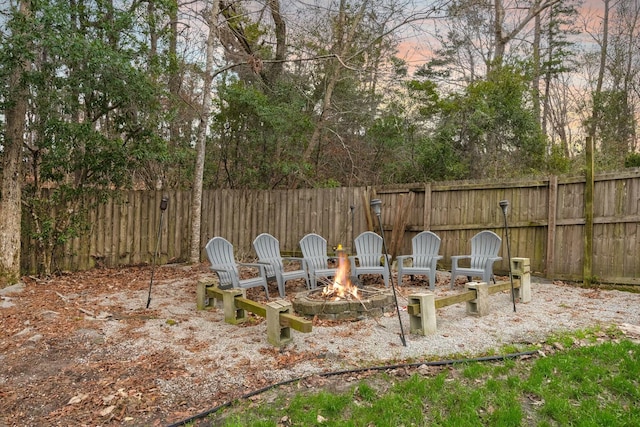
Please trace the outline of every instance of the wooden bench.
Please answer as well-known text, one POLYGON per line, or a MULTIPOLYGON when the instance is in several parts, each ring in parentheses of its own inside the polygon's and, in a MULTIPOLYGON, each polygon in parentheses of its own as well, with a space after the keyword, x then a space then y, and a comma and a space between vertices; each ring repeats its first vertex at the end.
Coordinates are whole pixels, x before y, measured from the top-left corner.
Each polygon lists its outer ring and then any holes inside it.
MULTIPOLYGON (((425 335, 434 334, 436 330, 436 310, 457 303, 466 302, 468 315, 486 316, 489 312, 489 296, 496 293, 511 289, 511 281, 502 281, 492 285, 482 282, 468 282, 465 286, 466 291, 451 296, 437 297, 431 292, 419 293, 410 295, 407 309, 410 321, 410 333, 425 335)), ((511 258, 511 264, 514 292, 514 297, 522 303, 527 303, 531 301, 530 259, 526 258, 511 258)))
POLYGON ((304 333, 312 332, 312 321, 293 315, 292 304, 285 300, 278 300, 269 302, 265 305, 246 298, 246 290, 236 288, 224 290, 210 284, 211 280, 203 279, 198 284, 196 295, 197 310, 201 310, 213 307, 215 300, 222 301, 225 322, 232 324, 238 324, 247 320, 247 311, 266 318, 267 324, 267 338, 272 345, 281 346, 291 341, 291 328, 304 333))

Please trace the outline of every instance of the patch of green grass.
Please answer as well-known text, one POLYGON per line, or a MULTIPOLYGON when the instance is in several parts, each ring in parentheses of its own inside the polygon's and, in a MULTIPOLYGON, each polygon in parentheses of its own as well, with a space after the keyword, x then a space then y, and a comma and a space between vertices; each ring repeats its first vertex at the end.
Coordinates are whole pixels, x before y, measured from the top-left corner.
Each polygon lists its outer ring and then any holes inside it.
POLYGON ((639 400, 640 346, 625 340, 618 343, 608 342, 599 345, 572 349, 547 358, 537 360, 523 385, 523 390, 536 395, 543 403, 540 409, 544 419, 562 424, 585 425, 640 425, 640 407, 636 404, 639 400))
POLYGON ((587 426, 633 426, 640 424, 640 346, 627 340, 608 341, 593 345, 584 345, 593 336, 602 336, 602 330, 555 337, 552 342, 562 343, 565 349, 546 357, 494 362, 472 362, 449 366, 433 376, 424 376, 418 373, 401 380, 384 373, 362 381, 345 392, 335 394, 327 391, 282 395, 275 400, 244 411, 238 405, 230 411, 233 415, 220 414, 216 426, 275 426, 285 417, 290 426, 351 426, 355 427, 436 426, 518 426, 525 425, 548 426, 568 425, 587 426))

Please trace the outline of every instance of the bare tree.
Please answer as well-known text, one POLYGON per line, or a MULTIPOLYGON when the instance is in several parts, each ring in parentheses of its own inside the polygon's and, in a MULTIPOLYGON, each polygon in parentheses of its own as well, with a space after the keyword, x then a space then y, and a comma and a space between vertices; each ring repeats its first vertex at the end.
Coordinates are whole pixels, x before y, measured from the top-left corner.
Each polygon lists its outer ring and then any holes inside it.
POLYGON ((597 104, 601 94, 606 70, 609 28, 610 0, 604 0, 604 14, 602 18, 602 37, 600 43, 599 65, 597 73, 596 84, 593 93, 593 105, 589 122, 587 129, 587 139, 593 143, 587 145, 586 150, 588 155, 594 155, 591 151, 595 142, 599 118, 599 109, 597 104))
POLYGON ((362 20, 368 6, 368 0, 363 1, 360 6, 352 16, 347 17, 347 0, 341 0, 338 12, 337 21, 335 25, 335 33, 331 51, 338 57, 327 64, 328 71, 326 77, 324 94, 320 108, 320 113, 316 122, 313 133, 302 156, 302 161, 308 162, 312 155, 320 143, 320 139, 331 111, 331 103, 334 90, 338 81, 341 76, 341 69, 338 59, 346 56, 352 46, 359 24, 362 20), (347 18, 352 25, 347 26, 347 18))
MULTIPOLYGON (((498 66, 502 64, 503 59, 507 45, 513 40, 541 13, 545 10, 560 2, 562 0, 546 0, 544 1, 536 0, 531 4, 521 6, 527 11, 524 15, 517 18, 510 29, 506 29, 505 23, 506 17, 506 12, 503 0, 494 0, 494 9, 495 13, 494 26, 494 38, 495 48, 493 58, 493 65, 498 66)), ((521 8, 518 4, 517 10, 521 8)))
POLYGON ((192 192, 191 217, 191 243, 189 260, 192 264, 200 261, 201 241, 200 242, 202 202, 203 181, 207 134, 211 112, 212 88, 215 49, 218 38, 217 23, 220 5, 219 0, 212 0, 206 15, 209 30, 206 45, 206 63, 203 78, 203 94, 200 119, 198 125, 198 130, 196 144, 196 159, 192 192))

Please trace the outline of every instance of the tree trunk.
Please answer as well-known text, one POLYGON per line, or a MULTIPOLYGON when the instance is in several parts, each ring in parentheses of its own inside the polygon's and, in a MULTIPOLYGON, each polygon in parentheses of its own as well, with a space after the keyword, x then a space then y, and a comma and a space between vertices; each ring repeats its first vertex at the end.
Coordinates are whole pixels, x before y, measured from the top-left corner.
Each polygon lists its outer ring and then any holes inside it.
POLYGON ((586 141, 585 154, 586 163, 585 168, 586 181, 585 194, 585 214, 583 266, 583 282, 586 287, 592 285, 592 260, 593 254, 592 250, 593 234, 593 184, 596 134, 598 125, 599 112, 601 107, 598 105, 603 84, 606 62, 608 39, 609 9, 609 0, 604 0, 604 13, 602 25, 603 31, 603 35, 600 56, 600 64, 596 86, 593 96, 593 107, 591 120, 586 141))
MULTIPOLYGON (((538 123, 542 123, 541 112, 540 89, 540 85, 541 69, 540 65, 541 61, 540 49, 541 39, 541 18, 539 14, 534 19, 534 30, 533 53, 533 57, 532 96, 534 113, 538 123)), ((547 130, 543 128, 543 132, 547 130)))
MULTIPOLYGON (((25 128, 27 105, 27 92, 23 84, 23 76, 26 71, 26 64, 21 61, 16 65, 9 78, 9 101, 9 107, 4 111, 6 122, 4 149, 2 153, 2 181, 0 189, 0 288, 16 283, 20 277, 21 222, 22 158, 23 137, 25 128)), ((20 2, 20 12, 27 16, 30 12, 30 5, 28 1, 20 2)))
POLYGON ((527 11, 527 13, 509 32, 505 34, 504 24, 505 16, 505 10, 502 0, 494 0, 495 17, 494 26, 494 49, 493 62, 489 68, 502 66, 503 58, 506 51, 506 45, 512 40, 535 18, 542 12, 560 2, 562 0, 547 0, 543 2, 539 0, 534 3, 527 11))
MULTIPOLYGON (((335 59, 329 64, 330 70, 326 79, 326 87, 323 99, 321 113, 317 121, 312 135, 302 157, 302 162, 308 162, 315 151, 319 146, 322 134, 327 124, 334 90, 341 77, 341 62, 335 59)), ((356 15, 347 20, 347 5, 345 1, 341 1, 338 19, 336 26, 336 34, 332 51, 341 59, 346 55, 352 45, 358 28, 368 6, 368 1, 364 1, 361 5, 356 15), (348 29, 347 25, 352 25, 348 29)))
MULTIPOLYGON (((20 276, 21 219, 21 165, 22 141, 25 123, 26 105, 26 95, 19 96, 16 92, 25 92, 20 89, 16 91, 15 104, 6 110, 6 134, 2 168, 2 181, 0 199, 0 288, 17 282, 20 276)), ((12 86, 20 83, 20 71, 16 70, 10 80, 12 86)))
POLYGON ((213 0, 207 21, 209 26, 209 32, 206 44, 206 59, 205 72, 203 78, 203 93, 201 113, 196 143, 196 160, 192 193, 191 216, 191 242, 189 262, 194 263, 200 263, 201 241, 200 237, 201 231, 201 221, 203 180, 206 145, 207 130, 209 126, 209 118, 211 111, 211 92, 213 76, 214 50, 217 34, 216 27, 219 10, 219 0, 213 0))
POLYGON ((283 70, 284 61, 286 58, 286 24, 282 16, 280 8, 280 0, 269 0, 268 3, 271 11, 271 15, 275 26, 276 44, 274 62, 271 66, 268 73, 267 78, 268 83, 271 85, 279 78, 283 70))
POLYGON ((490 70, 495 66, 501 65, 504 52, 507 41, 503 35, 504 8, 501 0, 494 0, 494 11, 495 15, 494 28, 494 47, 493 64, 488 65, 490 70))

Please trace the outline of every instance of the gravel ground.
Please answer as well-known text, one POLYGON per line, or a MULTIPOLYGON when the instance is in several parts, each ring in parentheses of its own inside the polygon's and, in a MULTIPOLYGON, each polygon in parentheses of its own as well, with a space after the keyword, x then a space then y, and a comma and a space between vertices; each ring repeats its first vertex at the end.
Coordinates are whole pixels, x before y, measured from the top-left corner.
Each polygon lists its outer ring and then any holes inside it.
MULTIPOLYGON (((640 330, 640 294, 612 290, 584 289, 565 283, 532 278, 532 301, 518 304, 514 314, 510 292, 490 295, 490 313, 482 318, 467 314, 464 302, 437 310, 437 333, 427 336, 410 334, 406 295, 425 290, 425 281, 412 286, 406 281, 397 291, 401 318, 407 345, 403 347, 397 314, 348 322, 314 321, 312 333, 291 332, 293 341, 279 349, 268 343, 265 320, 253 315, 242 325, 225 324, 222 308, 196 311, 196 285, 199 279, 211 276, 207 266, 171 266, 157 268, 150 307, 146 308, 149 286, 149 268, 101 270, 64 276, 47 281, 28 280, 25 286, 0 291, 0 312, 3 327, 0 334, 0 426, 34 425, 164 425, 182 420, 265 387, 292 379, 305 378, 302 387, 323 387, 320 374, 366 367, 478 356, 507 344, 529 344, 544 341, 550 334, 613 324, 625 329, 640 330)), ((435 294, 449 295, 463 291, 460 282, 450 291, 448 273, 440 271, 435 294)), ((288 299, 304 289, 303 282, 287 288, 288 299)), ((264 290, 250 289, 248 297, 262 302, 264 290)), ((269 292, 278 294, 274 284, 269 292)))
MULTIPOLYGON (((425 288, 400 287, 398 298, 407 347, 402 345, 399 320, 396 315, 328 325, 315 324, 311 333, 292 332, 292 342, 278 350, 267 342, 266 322, 258 320, 241 326, 225 324, 221 305, 212 310, 195 312, 193 300, 172 306, 167 314, 178 320, 179 328, 168 327, 164 318, 146 322, 138 332, 147 339, 118 343, 119 350, 140 353, 159 346, 170 349, 188 360, 195 358, 208 363, 189 363, 185 366, 191 375, 160 383, 165 393, 182 397, 188 389, 201 397, 203 392, 215 394, 221 390, 242 390, 246 393, 258 385, 270 384, 317 373, 439 358, 474 356, 507 344, 540 342, 551 334, 591 327, 626 324, 640 325, 640 295, 621 291, 585 289, 559 282, 553 283, 533 277, 531 303, 518 303, 514 314, 510 292, 490 295, 490 314, 483 317, 468 315, 464 302, 437 310, 437 333, 429 336, 409 334, 409 319, 406 309, 406 295, 425 288), (203 379, 198 387, 193 386, 193 376, 203 379)), ((447 273, 441 273, 436 295, 447 295, 462 291, 459 284, 453 292, 449 290, 447 273)), ((118 323, 107 323, 104 332, 107 338, 118 335, 118 323)), ((171 294, 177 283, 164 284, 156 291, 162 295, 171 294)))

